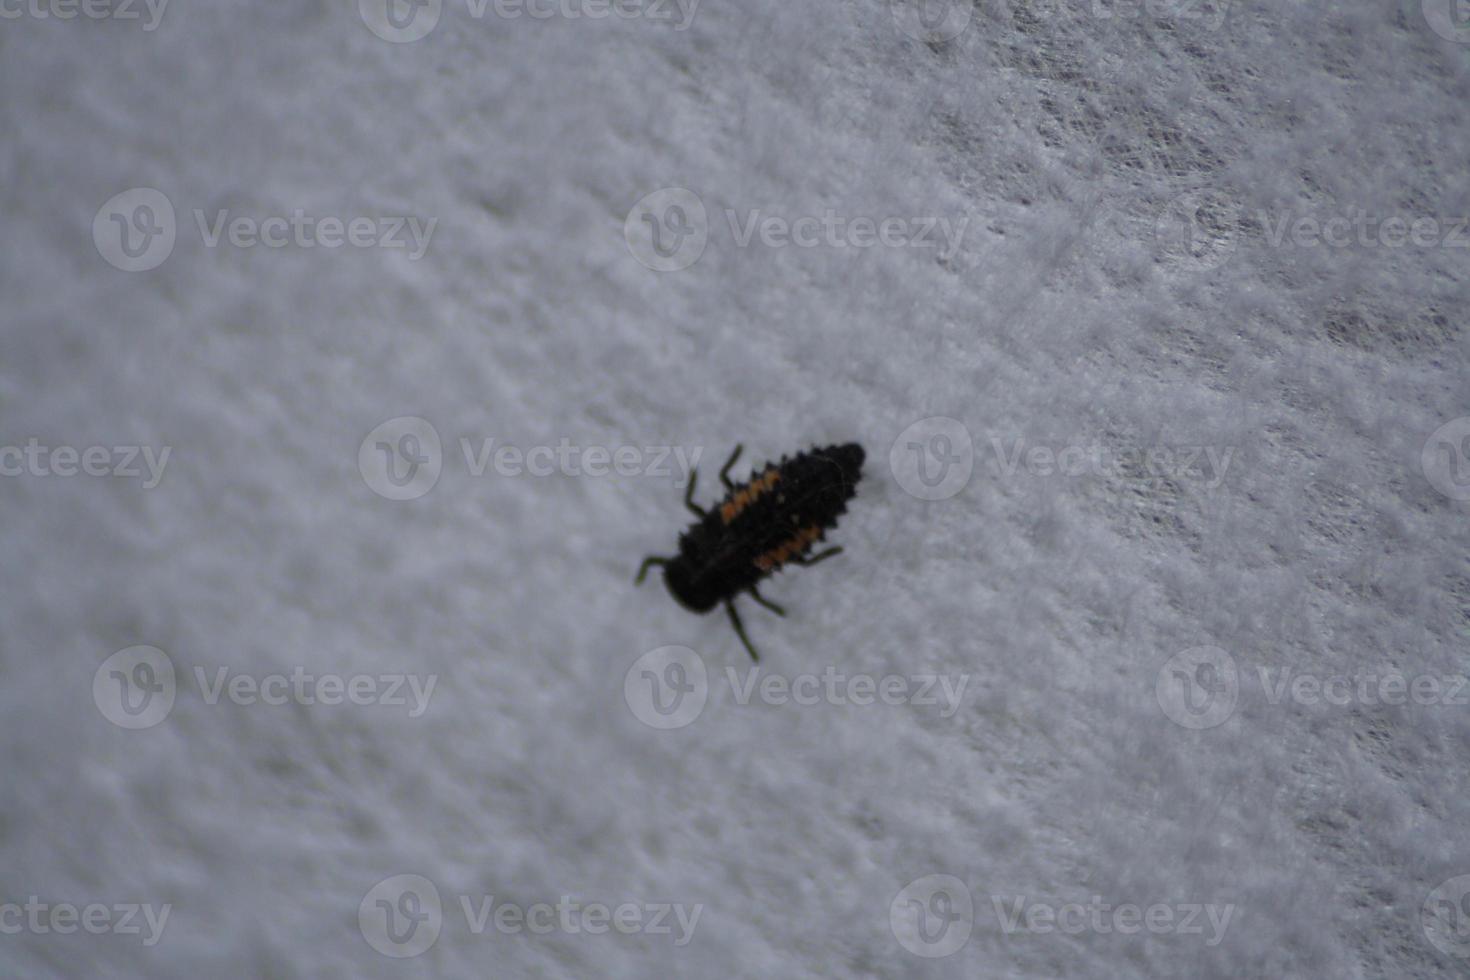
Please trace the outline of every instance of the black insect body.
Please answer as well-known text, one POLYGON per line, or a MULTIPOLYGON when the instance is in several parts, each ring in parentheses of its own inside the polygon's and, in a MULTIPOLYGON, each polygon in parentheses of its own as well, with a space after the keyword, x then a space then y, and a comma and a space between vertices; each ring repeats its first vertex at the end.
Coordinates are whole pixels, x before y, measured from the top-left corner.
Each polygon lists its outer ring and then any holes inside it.
POLYGON ((732 600, 746 591, 759 603, 782 617, 786 611, 759 595, 758 582, 787 564, 809 566, 843 551, 837 546, 810 556, 812 546, 825 538, 854 495, 866 454, 860 445, 851 443, 814 449, 763 467, 741 485, 732 484, 728 475, 743 449, 738 445, 718 475, 728 494, 719 504, 706 512, 692 501, 698 474, 693 472, 685 495, 685 506, 700 519, 680 536, 678 554, 670 558, 651 556, 643 561, 635 582, 641 584, 651 566, 663 566, 665 584, 674 598, 688 610, 704 613, 723 602, 738 636, 754 660, 760 658, 747 637, 732 600))

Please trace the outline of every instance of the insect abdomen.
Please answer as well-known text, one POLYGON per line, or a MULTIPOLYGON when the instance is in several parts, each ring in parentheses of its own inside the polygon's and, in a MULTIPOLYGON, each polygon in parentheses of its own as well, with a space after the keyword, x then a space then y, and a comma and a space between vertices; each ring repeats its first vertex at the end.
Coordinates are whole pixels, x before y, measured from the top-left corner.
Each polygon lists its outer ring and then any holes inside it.
POLYGON ((711 538, 724 540, 718 561, 735 565, 743 574, 732 576, 751 583, 809 552, 845 511, 847 502, 854 496, 865 454, 857 443, 813 449, 793 457, 785 457, 753 474, 747 482, 736 487, 705 519, 704 529, 711 538))
POLYGON ((861 446, 851 443, 815 449, 764 466, 738 487, 729 483, 728 474, 742 451, 738 445, 720 471, 720 478, 730 489, 725 499, 707 512, 693 502, 695 483, 693 473, 684 498, 685 506, 701 518, 680 536, 677 556, 667 558, 655 555, 646 557, 634 582, 641 584, 650 566, 663 565, 664 581, 671 595, 685 608, 702 614, 723 602, 736 632, 754 661, 760 657, 746 635, 733 599, 747 590, 756 601, 782 616, 785 610, 761 596, 756 583, 789 562, 813 564, 843 551, 832 547, 806 561, 808 552, 838 520, 855 492, 865 455, 861 446))

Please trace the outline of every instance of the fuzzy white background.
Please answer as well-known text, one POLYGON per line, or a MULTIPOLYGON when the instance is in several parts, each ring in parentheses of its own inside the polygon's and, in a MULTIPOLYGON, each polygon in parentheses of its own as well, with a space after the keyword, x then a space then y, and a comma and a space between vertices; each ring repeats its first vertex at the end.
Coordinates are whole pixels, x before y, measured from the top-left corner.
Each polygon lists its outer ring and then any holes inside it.
MULTIPOLYGON (((0 479, 6 553, 0 590, 0 902, 170 906, 158 938, 0 926, 5 977, 854 976, 1037 977, 1458 976, 1468 967, 1470 922, 1437 887, 1470 872, 1470 707, 1274 696, 1266 677, 1455 679, 1470 670, 1470 537, 1454 469, 1420 465, 1430 435, 1470 411, 1465 322, 1470 251, 1447 240, 1470 209, 1470 49, 1435 2, 1128 4, 1079 0, 964 5, 928 37, 902 4, 704 0, 688 19, 506 16, 447 0, 424 38, 391 44, 353 2, 170 3, 159 21, 42 17, 28 0, 0 22, 0 444, 171 449, 162 479, 21 474, 0 479), (739 703, 725 668, 750 669, 723 615, 695 618, 631 575, 645 553, 669 553, 686 518, 673 474, 475 476, 460 447, 510 444, 700 449, 703 502, 730 447, 744 441, 748 465, 814 445, 858 440, 869 452, 861 490, 832 538, 847 554, 769 583, 785 621, 741 601, 765 673, 967 678, 961 706, 739 703), (493 902, 701 905, 693 935, 473 930, 461 905, 493 902), (211 703, 196 678, 240 675, 435 676, 428 706, 211 703), (427 249, 209 244, 199 221, 292 215, 436 220, 427 249), (824 216, 963 221, 958 248, 739 243, 728 218, 824 216), (707 705, 686 728, 654 730, 629 709, 624 675, 648 650, 687 645, 708 665, 707 705), (442 473, 430 493, 402 502, 377 494, 358 466, 366 434, 402 415, 425 418, 442 438, 442 473), (157 725, 131 731, 110 722, 92 682, 109 655, 141 644, 163 650, 178 675, 174 707, 157 725), (379 881, 423 875, 443 900, 437 940, 414 958, 383 956, 365 936, 358 909, 379 881), (155 188, 174 208, 172 252, 148 272, 116 269, 92 234, 99 208, 128 188, 155 188), (670 186, 699 197, 707 243, 687 269, 649 270, 623 232, 637 201, 670 186), (1142 929, 1003 927, 1020 907, 1230 906, 1227 930, 1142 929), (973 475, 952 497, 926 501, 904 489, 910 425, 942 415, 972 436, 973 475), (1225 471, 1007 465, 1017 447, 1123 454, 1151 447, 1228 450, 1225 471), (901 889, 943 874, 969 939, 943 958, 903 929, 901 889), (1435 221, 1432 244, 1301 241, 1280 222, 1361 215, 1435 221), (1164 711, 1170 683, 1203 677, 1231 710, 1213 728, 1186 728, 1164 711), (1200 646, 1222 650, 1235 680, 1188 660, 1200 646)), ((1429 454, 1470 465, 1455 428, 1429 454)))

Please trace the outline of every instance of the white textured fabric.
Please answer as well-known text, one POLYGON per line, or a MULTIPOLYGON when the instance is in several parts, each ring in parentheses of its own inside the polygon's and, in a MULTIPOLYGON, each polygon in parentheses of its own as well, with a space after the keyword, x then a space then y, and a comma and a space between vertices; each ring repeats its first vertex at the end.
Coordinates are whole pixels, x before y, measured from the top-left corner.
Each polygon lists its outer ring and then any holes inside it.
POLYGON ((985 2, 925 21, 905 5, 707 0, 596 18, 597 4, 523 7, 444 0, 386 20, 378 3, 187 4, 99 20, 27 0, 0 27, 0 186, 5 202, 0 401, 4 513, 0 837, 0 971, 13 977, 1456 976, 1467 967, 1455 878, 1470 873, 1470 710, 1463 706, 1470 596, 1465 504, 1454 481, 1466 402, 1470 49, 1440 4, 985 2), (832 541, 847 554, 767 584, 786 620, 740 600, 765 676, 913 681, 903 704, 854 704, 843 685, 805 705, 748 684, 749 662, 721 612, 699 619, 632 575, 644 554, 669 554, 684 523, 678 460, 644 448, 700 452, 700 502, 714 498, 718 465, 743 440, 747 466, 816 444, 862 442, 867 476, 832 541), (372 918, 426 909, 374 887, 397 874, 426 878, 441 900, 434 941, 411 959, 382 954, 372 918), (702 710, 661 731, 633 710, 643 683, 699 680, 643 654, 687 646, 705 669, 702 710), (171 710, 131 730, 108 719, 127 684, 163 683, 117 651, 153 646, 176 672, 171 710), (161 933, 52 931, 48 911, 61 903, 169 907, 161 933), (699 908, 691 927, 588 934, 590 904, 699 908), (397 418, 423 418, 441 441, 435 485, 384 482, 379 460, 431 459, 430 433, 397 418), (543 902, 579 906, 542 935, 494 914, 543 902), (325 678, 372 678, 374 703, 312 704, 325 678), (587 476, 588 447, 637 447, 622 475, 587 476), (436 684, 421 706, 388 704, 385 674, 436 684), (75 475, 59 447, 105 449, 109 476, 75 475), (951 711, 916 697, 929 675, 964 687, 951 711), (1441 683, 1440 694, 1383 703, 1395 677, 1441 683), (340 247, 320 218, 373 220, 340 247))

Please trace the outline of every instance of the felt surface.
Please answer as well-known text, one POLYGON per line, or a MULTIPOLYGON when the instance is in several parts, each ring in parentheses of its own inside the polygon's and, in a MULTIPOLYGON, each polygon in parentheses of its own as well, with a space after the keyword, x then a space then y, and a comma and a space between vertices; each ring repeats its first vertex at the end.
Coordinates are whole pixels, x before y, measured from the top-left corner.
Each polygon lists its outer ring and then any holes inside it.
POLYGON ((0 973, 20 977, 837 976, 1028 977, 1457 976, 1467 953, 1422 906, 1439 884, 1470 872, 1467 691, 1470 566, 1453 462, 1466 402, 1467 213, 1469 48, 1413 4, 974 4, 926 39, 908 6, 714 1, 623 17, 549 17, 444 0, 428 35, 404 44, 356 4, 173 4, 158 22, 22 16, 0 25, 0 192, 5 198, 0 444, 140 449, 135 476, 63 476, 65 453, 0 481, 6 532, 0 641, 0 902, 170 906, 161 935, 20 930, 0 936, 0 973), (697 618, 633 574, 645 554, 669 554, 686 522, 681 463, 697 455, 705 506, 731 446, 747 447, 736 475, 781 454, 850 440, 867 448, 864 483, 830 540, 846 554, 766 584, 784 620, 741 598, 758 677, 721 612, 697 618), (471 915, 489 902, 700 907, 691 932, 503 928, 471 915), (416 957, 385 956, 369 941, 380 881, 422 875, 440 896, 439 935, 416 957), (138 663, 107 658, 144 644, 175 670, 168 715, 136 730, 109 721, 138 663), (155 188, 172 207, 173 248, 149 271, 125 271, 117 242, 169 216, 109 200, 131 188, 155 188), (906 908, 941 916, 969 897, 968 940, 944 957, 904 927, 906 908), (323 676, 400 681, 403 703, 321 703, 323 676), (698 687, 675 717, 637 707, 646 683, 698 687), (1173 925, 1125 931, 1109 907, 1166 907, 1173 925), (319 219, 373 219, 362 241, 327 248, 319 219), (1441 682, 1441 695, 1384 704, 1381 681, 1441 682), (910 684, 899 703, 864 703, 855 676, 910 684), (1232 910, 1224 931, 1179 923, 1190 904, 1232 910), (1347 245, 1315 242, 1301 220, 1343 219, 1347 245), (953 876, 942 901, 900 892, 929 875, 953 876), (1395 244, 1388 218, 1437 223, 1395 244), (272 705, 247 689, 303 678, 272 705), (140 448, 171 451, 153 487, 140 448))

